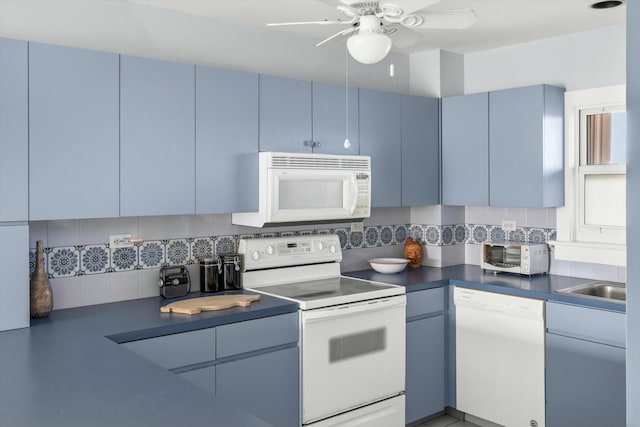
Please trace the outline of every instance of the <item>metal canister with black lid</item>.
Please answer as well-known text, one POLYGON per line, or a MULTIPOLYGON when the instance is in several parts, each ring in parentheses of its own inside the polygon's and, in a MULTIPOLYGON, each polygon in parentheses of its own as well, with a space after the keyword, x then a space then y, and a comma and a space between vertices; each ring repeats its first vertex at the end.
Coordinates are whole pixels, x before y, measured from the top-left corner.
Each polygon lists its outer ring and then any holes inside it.
POLYGON ((223 262, 222 258, 215 256, 203 258, 199 261, 200 265, 199 269, 200 271, 200 291, 206 293, 210 293, 223 291, 225 287, 224 285, 223 262))
POLYGON ((242 276, 241 272, 243 260, 243 255, 239 254, 222 255, 223 271, 223 289, 228 290, 240 289, 243 287, 242 282, 242 276))

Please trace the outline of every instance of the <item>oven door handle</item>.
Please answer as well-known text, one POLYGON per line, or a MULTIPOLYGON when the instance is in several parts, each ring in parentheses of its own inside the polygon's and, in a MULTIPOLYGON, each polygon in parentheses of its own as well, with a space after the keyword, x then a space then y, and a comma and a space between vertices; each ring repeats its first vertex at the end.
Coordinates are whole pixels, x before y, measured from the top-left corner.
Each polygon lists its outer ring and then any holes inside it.
POLYGON ((406 307, 406 299, 404 295, 403 296, 365 301, 353 304, 345 304, 345 305, 313 310, 303 311, 302 314, 304 321, 312 321, 351 315, 364 312, 370 312, 386 310, 403 307, 406 307))

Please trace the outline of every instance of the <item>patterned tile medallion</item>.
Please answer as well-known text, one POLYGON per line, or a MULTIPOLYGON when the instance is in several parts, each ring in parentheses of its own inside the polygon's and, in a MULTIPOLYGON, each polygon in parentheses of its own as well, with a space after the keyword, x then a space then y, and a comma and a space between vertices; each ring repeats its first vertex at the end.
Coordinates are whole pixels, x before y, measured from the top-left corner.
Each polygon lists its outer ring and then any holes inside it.
POLYGON ((398 225, 394 227, 394 240, 395 244, 404 244, 406 240, 407 236, 407 227, 404 225, 398 225))
POLYGON ((380 236, 380 232, 379 227, 374 226, 370 226, 365 228, 365 239, 366 247, 372 247, 381 246, 380 236))
POLYGON ((216 240, 215 245, 215 250, 216 254, 221 255, 227 255, 236 253, 236 242, 233 236, 221 236, 216 240))
POLYGON ((515 229, 517 230, 511 231, 509 233, 509 239, 510 241, 519 242, 526 242, 526 234, 524 229, 519 227, 515 229))
POLYGON ((145 241, 139 248, 139 266, 144 269, 160 267, 165 263, 165 246, 162 241, 145 241))
POLYGON ((362 248, 364 243, 364 237, 362 232, 351 232, 349 236, 349 246, 352 248, 362 248))
POLYGON ((454 226, 454 238, 455 244, 465 244, 467 241, 469 233, 468 232, 466 225, 462 224, 459 224, 454 226))
POLYGON ((393 243, 394 237, 393 228, 390 226, 382 226, 380 229, 380 240, 381 244, 385 246, 390 245, 393 243))
POLYGON ((528 242, 533 243, 545 243, 546 241, 546 234, 544 229, 536 228, 531 228, 528 232, 528 242))
POLYGON ((342 249, 348 249, 349 234, 348 229, 344 228, 333 229, 333 233, 337 235, 339 239, 340 243, 342 249))
POLYGON ((80 253, 81 265, 81 272, 88 275, 95 274, 106 273, 110 266, 110 252, 107 245, 89 245, 83 247, 80 253))
POLYGON ((547 230, 548 234, 548 240, 553 241, 557 240, 557 230, 553 229, 549 229, 551 230, 547 230))
POLYGON ((80 268, 80 252, 77 247, 57 247, 51 249, 47 255, 48 261, 48 270, 49 276, 53 278, 74 276, 78 275, 80 268))
POLYGON ((408 230, 408 235, 414 240, 417 242, 421 243, 425 241, 424 236, 424 229, 422 225, 416 224, 411 224, 408 230))
POLYGON ((448 225, 442 227, 442 231, 441 235, 442 239, 442 244, 445 245, 451 245, 455 243, 454 238, 454 226, 448 226, 448 225))
POLYGON ((488 240, 488 227, 485 225, 473 225, 472 228, 471 233, 471 237, 473 241, 473 243, 479 244, 488 240))
POLYGON ((491 226, 490 229, 490 241, 493 242, 502 241, 506 240, 506 234, 504 230, 503 230, 501 226, 491 226))
POLYGON ((166 262, 170 265, 178 265, 185 264, 188 262, 190 254, 190 246, 186 239, 178 239, 176 240, 169 240, 166 244, 166 262))
POLYGON ((214 248, 214 239, 207 237, 202 237, 198 238, 194 238, 191 243, 191 262, 197 262, 202 259, 213 256, 214 248))
POLYGON ((138 259, 137 261, 138 254, 137 247, 129 247, 127 248, 119 248, 112 250, 111 261, 111 266, 114 271, 127 271, 136 269, 138 265, 138 259))
POLYGON ((428 245, 441 245, 441 236, 440 227, 431 225, 425 227, 424 234, 425 240, 428 245))

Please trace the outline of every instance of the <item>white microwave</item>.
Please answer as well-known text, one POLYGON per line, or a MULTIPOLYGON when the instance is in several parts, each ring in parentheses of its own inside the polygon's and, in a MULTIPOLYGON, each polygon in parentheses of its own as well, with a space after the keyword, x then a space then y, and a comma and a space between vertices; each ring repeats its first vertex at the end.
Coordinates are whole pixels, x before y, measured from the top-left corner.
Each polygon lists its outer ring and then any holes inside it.
POLYGON ((482 260, 481 264, 484 271, 503 272, 507 272, 526 275, 545 274, 549 272, 549 256, 548 245, 545 243, 536 243, 500 242, 482 242, 482 260))
POLYGON ((371 162, 369 156, 259 152, 259 212, 232 213, 232 224, 256 227, 335 222, 348 222, 359 221, 370 216, 371 194, 371 162))

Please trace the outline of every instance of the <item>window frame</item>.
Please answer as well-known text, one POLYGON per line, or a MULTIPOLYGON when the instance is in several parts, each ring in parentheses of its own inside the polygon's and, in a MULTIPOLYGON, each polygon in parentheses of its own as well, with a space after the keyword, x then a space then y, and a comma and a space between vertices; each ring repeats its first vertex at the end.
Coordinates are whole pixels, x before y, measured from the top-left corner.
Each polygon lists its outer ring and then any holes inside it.
POLYGON ((612 110, 620 111, 620 107, 626 108, 626 92, 625 85, 606 87, 565 92, 565 206, 556 209, 557 223, 557 240, 548 242, 555 247, 555 259, 626 266, 626 256, 625 227, 614 226, 602 227, 584 224, 584 185, 586 176, 594 174, 616 174, 625 173, 627 165, 613 165, 581 166, 581 128, 581 113, 585 110, 599 110, 605 112, 612 110))

